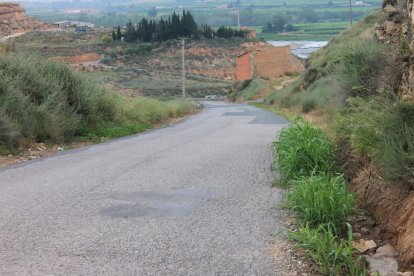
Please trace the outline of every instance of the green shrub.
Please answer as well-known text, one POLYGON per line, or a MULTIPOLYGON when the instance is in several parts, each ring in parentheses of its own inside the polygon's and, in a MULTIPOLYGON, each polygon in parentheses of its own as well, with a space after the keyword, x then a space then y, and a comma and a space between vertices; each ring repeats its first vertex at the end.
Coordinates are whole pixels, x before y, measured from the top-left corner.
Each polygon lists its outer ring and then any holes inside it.
POLYGON ((279 168, 282 178, 286 181, 294 179, 303 176, 309 176, 318 173, 332 173, 334 165, 333 144, 321 130, 313 127, 308 123, 304 122, 298 122, 281 132, 278 141, 274 143, 274 149, 276 156, 276 161, 274 164, 273 168, 279 168))
POLYGON ((0 54, 3 54, 7 52, 8 50, 8 46, 5 44, 1 42, 0 43, 0 54))
POLYGON ((152 49, 152 45, 149 43, 140 43, 138 46, 137 50, 139 54, 144 54, 151 51, 152 49))
POLYGON ((398 181, 403 181, 412 185, 414 185, 414 104, 410 102, 397 101, 391 108, 390 112, 386 113, 383 113, 383 120, 381 120, 383 129, 379 136, 381 137, 376 152, 376 158, 385 173, 391 180, 398 181))
POLYGON ((316 229, 312 228, 309 225, 305 225, 296 232, 290 232, 289 237, 297 242, 296 248, 302 248, 306 250, 308 256, 320 266, 320 272, 324 275, 366 275, 367 273, 364 266, 364 263, 361 258, 354 260, 353 256, 354 250, 351 243, 352 233, 349 233, 349 241, 342 240, 335 236, 329 226, 320 226, 316 229))
POLYGON ((296 106, 298 106, 301 102, 301 93, 299 92, 299 88, 295 84, 286 87, 280 90, 270 93, 266 99, 266 103, 273 104, 281 108, 290 108, 296 106))
POLYGON ((118 55, 116 51, 112 50, 109 50, 107 53, 108 56, 113 59, 116 59, 118 55))
POLYGON ((382 125, 383 112, 390 107, 388 104, 384 104, 372 99, 368 100, 359 97, 348 99, 348 106, 341 111, 341 117, 337 124, 337 131, 340 137, 344 138, 349 141, 349 143, 356 156, 362 156, 369 159, 373 158, 378 147, 382 125))
POLYGON ((263 80, 261 79, 256 79, 252 81, 250 80, 245 81, 241 83, 241 87, 245 86, 242 88, 240 94, 240 98, 243 100, 250 100, 252 99, 260 93, 264 87, 262 83, 263 80))
POLYGON ((108 34, 104 34, 101 38, 102 42, 106 44, 110 44, 114 42, 112 36, 108 34))
POLYGON ((308 113, 313 110, 317 108, 317 100, 313 97, 304 97, 302 100, 302 112, 307 113, 308 113))
POLYGON ((16 125, 12 123, 8 117, 4 115, 0 117, 0 155, 5 155, 10 154, 11 150, 17 148, 19 144, 19 142, 21 135, 16 125))
POLYGON ((344 84, 340 81, 331 77, 325 77, 318 80, 311 84, 305 93, 304 92, 301 98, 302 108, 303 113, 307 113, 318 108, 326 110, 329 110, 343 106, 345 103, 345 93, 344 84))
POLYGON ((341 176, 333 177, 329 175, 315 175, 317 176, 304 177, 291 181, 292 189, 288 196, 288 206, 297 213, 300 219, 311 226, 315 227, 319 225, 332 225, 339 233, 345 229, 345 223, 348 216, 354 207, 354 200, 352 195, 347 188, 345 179, 341 176))
POLYGON ((37 140, 48 140, 61 141, 76 134, 82 125, 91 127, 105 118, 105 114, 101 112, 104 96, 108 92, 81 76, 73 72, 64 64, 33 57, 10 54, 0 57, 0 74, 2 81, 0 85, 0 114, 7 114, 9 120, 16 122, 16 129, 25 137, 37 140))
POLYGON ((88 78, 72 70, 66 64, 35 57, 12 54, 0 55, 0 147, 10 150, 17 148, 21 137, 39 141, 65 142, 75 137, 93 137, 96 133, 113 137, 140 131, 169 117, 179 116, 189 112, 194 108, 194 104, 190 102, 174 101, 173 103, 141 98, 132 99, 119 96, 97 84, 94 80, 88 78), (109 131, 103 131, 106 127, 109 131))
POLYGON ((355 155, 366 157, 373 161, 378 165, 390 180, 399 181, 411 184, 414 183, 414 104, 403 101, 385 97, 372 97, 368 99, 356 98, 349 100, 349 106, 342 113, 342 119, 338 124, 337 130, 341 137, 346 139, 349 143, 355 155))
POLYGON ((335 75, 345 83, 348 89, 348 95, 366 97, 377 94, 377 89, 379 86, 382 73, 388 62, 387 56, 389 53, 386 48, 386 47, 372 39, 362 39, 351 43, 343 43, 335 49, 336 60, 330 65, 331 74, 335 75))

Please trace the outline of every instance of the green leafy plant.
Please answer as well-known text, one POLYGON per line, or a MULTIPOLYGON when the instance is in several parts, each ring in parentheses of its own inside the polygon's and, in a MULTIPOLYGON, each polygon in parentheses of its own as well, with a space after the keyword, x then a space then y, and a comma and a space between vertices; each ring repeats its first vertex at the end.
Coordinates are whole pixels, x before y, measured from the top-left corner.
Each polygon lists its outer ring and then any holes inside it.
MULTIPOLYGON (((298 231, 289 233, 290 238, 297 242, 296 247, 305 249, 308 257, 318 264, 320 268, 320 272, 324 275, 367 275, 363 260, 359 257, 356 261, 354 258, 354 250, 351 242, 351 238, 348 240, 341 240, 335 235, 330 226, 322 225, 316 228, 312 228, 309 224, 305 224, 298 231)), ((352 233, 350 233, 349 237, 352 237, 352 233)))
POLYGON ((333 144, 322 131, 312 126, 308 123, 298 121, 292 126, 286 129, 281 132, 278 141, 274 143, 274 151, 276 155, 276 160, 273 165, 273 169, 279 169, 282 179, 288 181, 303 176, 309 176, 318 173, 331 173, 334 167, 333 144))
POLYGON ((302 177, 297 180, 291 180, 292 190, 288 196, 288 204, 289 208, 296 212, 298 216, 303 222, 307 223, 311 226, 316 227, 319 225, 331 225, 334 231, 340 233, 345 230, 345 223, 348 216, 354 207, 354 198, 347 188, 345 180, 343 176, 317 175, 307 177, 302 177))

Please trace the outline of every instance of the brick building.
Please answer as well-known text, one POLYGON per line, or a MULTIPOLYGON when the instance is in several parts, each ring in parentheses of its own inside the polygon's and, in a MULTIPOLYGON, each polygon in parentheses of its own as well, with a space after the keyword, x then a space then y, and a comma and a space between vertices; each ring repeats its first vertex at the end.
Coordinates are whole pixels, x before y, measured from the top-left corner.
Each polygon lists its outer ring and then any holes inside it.
POLYGON ((236 64, 237 80, 240 81, 252 79, 256 77, 277 78, 282 76, 288 72, 299 72, 304 70, 304 66, 300 60, 291 54, 290 46, 278 47, 266 47, 244 52, 238 56, 236 64))

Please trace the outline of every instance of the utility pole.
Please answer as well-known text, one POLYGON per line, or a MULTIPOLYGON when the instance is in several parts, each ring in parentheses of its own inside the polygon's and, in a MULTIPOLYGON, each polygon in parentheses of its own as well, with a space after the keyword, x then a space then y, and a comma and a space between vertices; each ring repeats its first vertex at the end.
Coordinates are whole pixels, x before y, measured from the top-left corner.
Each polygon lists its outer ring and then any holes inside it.
POLYGON ((349 9, 350 14, 349 15, 350 23, 351 27, 353 23, 352 6, 352 0, 349 0, 349 7, 350 11, 349 9))
POLYGON ((240 18, 240 7, 239 7, 237 12, 238 18, 238 31, 242 30, 241 29, 240 18))
POLYGON ((182 72, 182 96, 184 100, 186 97, 186 76, 185 59, 185 38, 182 38, 182 72))

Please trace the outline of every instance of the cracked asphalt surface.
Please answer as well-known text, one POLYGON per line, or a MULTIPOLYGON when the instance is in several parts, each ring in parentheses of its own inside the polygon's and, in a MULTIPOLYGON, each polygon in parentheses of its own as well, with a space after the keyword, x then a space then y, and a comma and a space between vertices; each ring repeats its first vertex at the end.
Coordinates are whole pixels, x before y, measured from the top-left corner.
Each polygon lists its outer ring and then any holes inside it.
POLYGON ((277 116, 250 106, 208 102, 204 111, 178 124, 82 149, 64 152, 55 156, 6 168, 0 170, 0 275, 295 275, 294 265, 282 246, 285 240, 283 233, 286 215, 276 207, 282 195, 279 189, 271 188, 272 176, 269 170, 271 160, 270 144, 288 121, 277 116))

